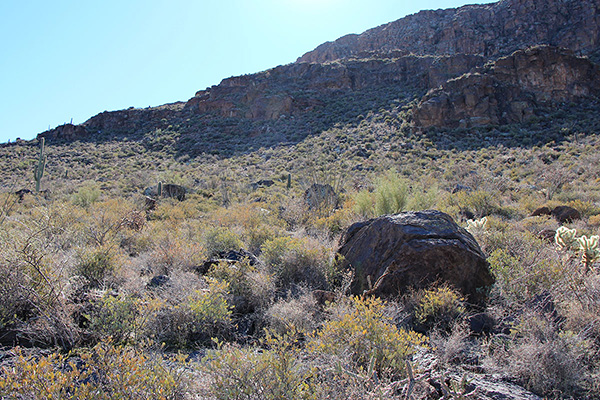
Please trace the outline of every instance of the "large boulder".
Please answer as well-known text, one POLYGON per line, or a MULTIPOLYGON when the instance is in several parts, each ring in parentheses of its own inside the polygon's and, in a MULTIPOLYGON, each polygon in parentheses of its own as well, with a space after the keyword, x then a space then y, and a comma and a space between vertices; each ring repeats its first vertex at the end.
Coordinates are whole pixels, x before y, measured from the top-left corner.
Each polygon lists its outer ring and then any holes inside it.
POLYGON ((470 302, 479 303, 485 300, 485 289, 494 282, 484 255, 473 236, 455 223, 449 215, 434 210, 415 212, 406 212, 395 215, 388 215, 351 225, 341 239, 341 245, 338 251, 344 258, 344 263, 354 269, 355 277, 351 287, 352 292, 356 294, 367 293, 384 297, 401 295, 407 288, 422 288, 435 284, 446 283, 461 291, 470 302))
POLYGON ((552 216, 560 223, 565 223, 572 222, 576 220, 581 219, 581 215, 579 211, 573 207, 565 206, 556 206, 551 212, 552 216))

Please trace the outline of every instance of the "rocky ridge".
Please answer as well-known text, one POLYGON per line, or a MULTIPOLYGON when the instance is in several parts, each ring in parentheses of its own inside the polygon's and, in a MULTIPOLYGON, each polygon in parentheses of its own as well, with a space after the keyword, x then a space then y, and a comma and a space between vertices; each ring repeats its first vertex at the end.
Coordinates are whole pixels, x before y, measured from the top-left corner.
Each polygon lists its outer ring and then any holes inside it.
POLYGON ((347 35, 335 41, 325 43, 299 58, 297 62, 324 62, 350 57, 365 51, 381 51, 398 50, 419 55, 434 54, 440 55, 465 54, 479 54, 491 59, 507 55, 515 51, 529 46, 545 44, 572 49, 583 54, 596 54, 598 50, 600 18, 600 3, 596 0, 568 0, 564 1, 550 0, 503 0, 499 2, 483 5, 469 5, 454 9, 436 10, 426 10, 369 30, 359 35, 347 35))
POLYGON ((329 101, 335 96, 347 106, 339 115, 355 118, 371 109, 379 111, 380 88, 407 101, 422 98, 414 110, 414 120, 417 127, 463 127, 522 122, 535 115, 540 106, 556 107, 556 103, 596 96, 598 70, 579 56, 588 55, 593 60, 597 56, 600 31, 600 0, 503 0, 497 3, 465 6, 456 9, 424 11, 367 31, 359 35, 349 35, 323 45, 299 58, 297 62, 258 73, 224 79, 220 84, 199 91, 188 101, 149 108, 104 112, 77 126, 66 124, 39 135, 48 139, 74 140, 78 138, 138 134, 143 135, 172 126, 185 126, 181 132, 193 143, 207 142, 207 138, 234 134, 241 138, 270 135, 269 123, 293 116, 297 120, 279 124, 278 131, 303 130, 307 134, 327 127, 313 124, 313 114, 335 116, 337 103, 329 101), (370 91, 372 98, 365 100, 361 108, 352 104, 351 94, 370 91), (535 45, 545 45, 537 50, 524 51, 535 45))

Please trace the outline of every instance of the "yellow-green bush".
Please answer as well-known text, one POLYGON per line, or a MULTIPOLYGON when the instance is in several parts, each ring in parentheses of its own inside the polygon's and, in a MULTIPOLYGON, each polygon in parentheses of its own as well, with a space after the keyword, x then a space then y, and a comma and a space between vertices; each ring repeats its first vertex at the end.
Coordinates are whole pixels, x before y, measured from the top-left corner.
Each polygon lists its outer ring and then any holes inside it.
POLYGON ((318 399, 314 392, 315 388, 311 381, 310 371, 303 367, 298 355, 298 347, 297 338, 293 335, 268 335, 264 343, 267 349, 261 351, 251 348, 244 349, 232 344, 220 345, 218 350, 212 351, 203 362, 203 366, 210 378, 209 386, 205 390, 207 395, 220 400, 239 399, 291 400, 300 399, 318 399))
POLYGON ((77 255, 77 261, 74 269, 73 274, 85 278, 92 287, 98 287, 108 278, 115 273, 120 266, 118 257, 114 249, 110 246, 100 246, 81 249, 77 255))
POLYGON ((419 333, 396 328, 391 317, 385 315, 384 309, 386 305, 379 299, 373 297, 362 300, 356 296, 352 301, 352 307, 349 313, 344 314, 325 323, 324 327, 311 337, 308 346, 309 351, 317 353, 325 353, 337 355, 349 355, 357 365, 365 367, 370 363, 373 358, 379 371, 391 369, 400 374, 404 371, 405 361, 415 350, 419 346, 425 345, 427 339, 419 333))
POLYGON ((277 285, 281 288, 287 288, 294 284, 304 283, 316 288, 325 288, 327 284, 327 278, 328 270, 331 269, 331 261, 327 249, 320 245, 311 242, 307 239, 301 239, 290 237, 280 237, 267 241, 261 248, 262 253, 261 256, 264 261, 268 273, 274 276, 277 285))
POLYGON ((454 320, 462 314, 465 310, 463 303, 464 299, 455 291, 447 287, 443 286, 441 287, 425 290, 415 309, 415 317, 417 322, 426 328, 435 327, 442 329, 448 329, 454 320))
POLYGON ((100 343, 92 349, 66 355, 57 353, 53 353, 47 356, 37 357, 28 356, 18 348, 14 350, 16 354, 12 367, 3 366, 0 370, 0 397, 10 399, 16 398, 31 399, 93 399, 109 400, 126 399, 158 399, 171 400, 182 399, 187 389, 184 358, 179 356, 171 357, 168 363, 157 357, 152 357, 138 349, 116 346, 106 343, 100 343))
POLYGON ((221 227, 215 227, 206 231, 205 236, 205 247, 209 256, 214 256, 220 252, 240 249, 243 245, 240 237, 229 228, 221 227))

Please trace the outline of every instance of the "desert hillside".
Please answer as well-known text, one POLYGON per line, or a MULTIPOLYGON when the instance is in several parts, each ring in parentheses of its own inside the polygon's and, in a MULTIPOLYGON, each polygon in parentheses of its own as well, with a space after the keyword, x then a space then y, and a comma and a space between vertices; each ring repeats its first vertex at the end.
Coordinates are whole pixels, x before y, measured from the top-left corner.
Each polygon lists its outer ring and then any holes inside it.
POLYGON ((292 63, 253 74, 228 78, 187 100, 158 107, 103 112, 78 125, 66 124, 39 134, 35 140, 0 144, 0 398, 328 399, 486 399, 600 399, 600 93, 598 1, 504 0, 494 3, 418 13, 373 29, 325 43, 292 63))

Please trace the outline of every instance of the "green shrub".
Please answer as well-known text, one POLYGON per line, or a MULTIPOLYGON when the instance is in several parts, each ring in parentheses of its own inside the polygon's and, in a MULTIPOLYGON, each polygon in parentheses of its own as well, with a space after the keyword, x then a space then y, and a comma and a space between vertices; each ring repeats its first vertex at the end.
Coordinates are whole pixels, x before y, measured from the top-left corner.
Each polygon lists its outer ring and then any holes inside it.
POLYGON ((116 254, 112 248, 108 246, 99 246, 95 247, 89 248, 80 251, 77 255, 77 261, 73 274, 84 277, 92 287, 98 287, 110 276, 115 273, 118 267, 116 254))
POLYGON ((236 296, 241 296, 247 298, 251 297, 252 289, 250 274, 254 272, 255 268, 249 264, 247 260, 235 263, 229 263, 225 261, 220 262, 212 266, 206 275, 208 276, 227 283, 228 287, 230 293, 236 296))
POLYGON ((444 330, 449 329, 454 321, 465 311, 463 304, 464 300, 458 292, 444 286, 436 288, 425 290, 420 300, 415 309, 415 315, 416 321, 427 329, 434 327, 444 330))
POLYGON ((409 189, 407 183, 399 177, 397 173, 390 171, 376 182, 376 188, 374 193, 375 199, 375 211, 376 215, 396 214, 404 210, 407 205, 409 196, 409 189))
POLYGON ((307 284, 312 287, 323 288, 327 287, 327 272, 330 266, 330 261, 327 250, 319 245, 314 245, 305 239, 300 239, 289 237, 280 237, 275 239, 267 241, 261 248, 262 252, 261 256, 264 261, 268 273, 273 275, 276 283, 279 288, 284 289, 288 288, 292 285, 302 283, 307 284))
POLYGON ((214 256, 220 252, 240 249, 243 245, 239 236, 229 229, 224 227, 216 227, 208 230, 205 235, 205 244, 207 252, 210 257, 214 256))
POLYGON ((497 196, 489 192, 480 190, 470 192, 466 191, 460 191, 454 195, 455 199, 454 200, 461 210, 467 210, 473 213, 476 218, 481 218, 492 214, 499 211, 499 209, 497 196))
POLYGON ((358 366, 366 367, 374 359, 377 370, 381 371, 389 368, 402 375, 405 370, 405 360, 415 351, 416 347, 425 345, 426 340, 424 336, 415 332, 398 329, 393 323, 392 319, 384 313, 384 304, 379 298, 368 298, 363 300, 357 297, 352 300, 352 306, 350 312, 344 314, 325 323, 324 327, 311 338, 308 344, 308 350, 317 353, 326 353, 340 356, 348 354, 358 366))
POLYGON ((136 340, 136 334, 139 333, 138 318, 139 312, 138 307, 138 300, 134 296, 122 294, 116 295, 105 294, 96 304, 97 309, 89 315, 89 329, 96 334, 102 339, 109 339, 116 343, 125 343, 136 340))
POLYGON ((172 400, 181 399, 188 390, 185 367, 187 363, 182 356, 168 357, 168 363, 157 357, 152 357, 135 348, 120 347, 105 343, 100 343, 90 350, 84 350, 74 354, 63 354, 55 353, 37 358, 28 356, 19 348, 14 349, 16 356, 11 367, 3 366, 0 370, 0 398, 47 399, 98 399, 103 400, 126 399, 153 399, 172 400))
POLYGON ((101 193, 99 187, 96 183, 92 182, 87 182, 78 189, 73 195, 72 200, 73 204, 81 207, 86 208, 98 201, 101 193))

